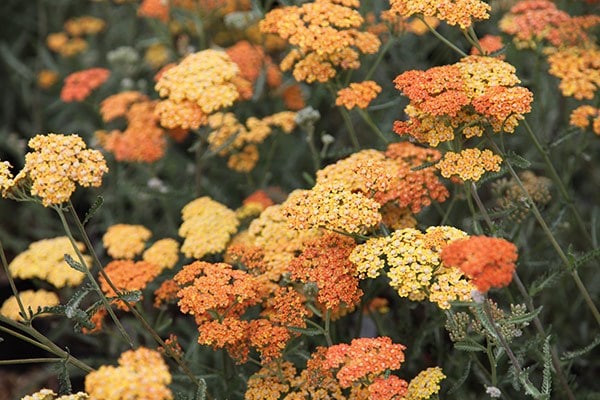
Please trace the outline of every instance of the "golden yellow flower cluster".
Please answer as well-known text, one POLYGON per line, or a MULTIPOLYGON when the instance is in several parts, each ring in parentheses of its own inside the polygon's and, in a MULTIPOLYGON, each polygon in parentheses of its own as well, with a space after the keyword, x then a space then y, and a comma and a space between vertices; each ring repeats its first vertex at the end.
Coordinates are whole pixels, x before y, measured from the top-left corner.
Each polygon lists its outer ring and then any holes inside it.
POLYGON ((299 6, 290 6, 278 8, 271 10, 260 23, 261 32, 275 34, 289 42, 294 48, 282 61, 280 66, 283 71, 290 70, 293 66, 293 74, 296 80, 311 83, 315 81, 325 82, 336 76, 336 68, 347 69, 357 69, 360 65, 359 59, 360 53, 367 54, 373 54, 377 52, 381 43, 376 35, 359 29, 365 21, 355 8, 359 5, 358 1, 349 1, 343 2, 328 0, 318 0, 299 6))
POLYGON ((97 370, 88 374, 85 379, 85 388, 91 399, 98 400, 127 400, 134 399, 157 400, 170 400, 174 397, 167 385, 171 383, 172 378, 167 365, 158 352, 142 347, 136 350, 131 350, 122 354, 118 361, 119 366, 102 366, 97 370))
POLYGON ((465 301, 469 300, 474 287, 465 279, 460 270, 445 267, 441 264, 440 255, 442 248, 447 244, 455 240, 467 237, 466 233, 455 228, 444 226, 428 228, 424 234, 417 229, 407 228, 398 230, 386 237, 374 237, 359 245, 353 250, 349 258, 357 267, 357 272, 360 278, 375 278, 384 272, 390 280, 390 286, 394 288, 401 297, 406 297, 414 301, 421 301, 427 298, 443 309, 450 309, 450 301, 459 300, 465 301))
POLYGON ((140 225, 117 224, 109 227, 103 237, 103 244, 108 253, 112 258, 119 259, 126 259, 131 260, 144 251, 145 243, 152 235, 151 231, 140 225))
POLYGON ((259 157, 257 145, 261 143, 272 134, 272 127, 278 127, 285 133, 290 133, 296 126, 295 120, 296 112, 284 111, 260 119, 255 117, 247 118, 245 125, 239 122, 233 113, 215 113, 208 118, 208 124, 213 129, 208 138, 209 148, 222 156, 229 156, 228 167, 236 172, 249 172, 255 167, 259 157))
MULTIPOLYGON (((9 271, 14 278, 27 279, 38 278, 47 281, 57 288, 61 288, 65 286, 77 286, 82 282, 85 276, 84 273, 78 271, 70 267, 65 260, 65 255, 69 255, 75 260, 79 261, 70 241, 67 237, 59 237, 51 239, 46 239, 35 242, 30 245, 27 250, 17 255, 9 265, 9 271)), ((87 267, 91 266, 91 259, 88 255, 83 257, 87 267)), ((77 242, 77 246, 82 253, 86 247, 81 243, 77 242)))
POLYGON ((239 68, 225 52, 209 49, 188 55, 177 65, 165 71, 160 77, 155 87, 160 96, 168 99, 158 104, 157 112, 163 126, 171 128, 178 126, 197 128, 206 122, 202 115, 206 116, 222 108, 231 106, 239 96, 238 90, 235 81, 239 73, 239 68), (186 113, 175 113, 182 104, 186 113))
POLYGON ((224 250, 231 237, 237 230, 239 222, 234 211, 219 203, 205 196, 194 200, 186 205, 182 210, 182 216, 183 222, 179 229, 179 235, 185 238, 181 250, 187 257, 200 259, 206 255, 220 252, 224 250))
POLYGON ((374 98, 381 92, 382 88, 374 81, 366 81, 358 83, 351 83, 348 88, 341 89, 337 92, 336 105, 343 106, 348 109, 354 108, 355 106, 362 109, 366 109, 374 98))
POLYGON ((103 30, 106 25, 105 21, 99 18, 87 15, 69 19, 64 24, 64 30, 70 35, 74 37, 86 35, 93 35, 97 34, 103 30))
POLYGON ((78 392, 78 393, 59 396, 53 391, 49 389, 41 389, 41 390, 31 395, 28 395, 20 399, 23 400, 84 400, 89 398, 88 394, 82 392, 78 392))
POLYGON ((430 399, 432 395, 438 393, 441 388, 439 384, 446 376, 439 367, 432 367, 422 371, 414 378, 410 382, 408 386, 408 390, 405 396, 405 400, 425 400, 430 399))
MULTIPOLYGON (((19 292, 19 296, 22 304, 27 313, 29 308, 35 313, 39 308, 46 307, 55 306, 60 303, 59 299, 56 293, 41 289, 36 291, 30 290, 19 292)), ((17 298, 13 295, 5 301, 0 309, 0 314, 15 321, 21 321, 23 320, 20 314, 21 310, 18 303, 17 298)))
POLYGON ((61 204, 69 200, 76 187, 76 183, 85 187, 101 185, 102 177, 108 170, 105 160, 99 151, 87 149, 84 140, 77 135, 47 134, 49 135, 38 135, 29 140, 29 145, 34 151, 26 154, 24 167, 14 179, 9 170, 10 164, 4 162, 0 167, 0 186, 3 196, 23 199, 28 196, 19 191, 24 188, 20 185, 25 183, 30 195, 39 197, 45 207, 61 204))
POLYGON ((158 266, 162 269, 172 269, 176 264, 179 259, 179 243, 175 240, 170 238, 166 238, 157 241, 143 253, 143 260, 158 266))
POLYGON ((500 171, 500 164, 503 162, 501 157, 492 153, 491 151, 486 149, 482 151, 476 148, 465 149, 458 153, 452 152, 446 152, 443 157, 435 166, 445 178, 449 178, 456 176, 465 181, 467 180, 478 181, 486 171, 492 172, 496 172, 500 171))
POLYGON ((457 0, 441 2, 430 0, 390 0, 391 11, 405 17, 409 17, 415 15, 430 17, 435 17, 440 20, 445 21, 450 25, 458 25, 463 30, 469 28, 472 24, 474 20, 484 20, 489 18, 490 5, 480 0, 457 0))
POLYGON ((600 48, 594 45, 586 47, 565 47, 549 55, 548 62, 550 66, 549 73, 560 79, 559 87, 564 96, 571 96, 578 100, 589 99, 593 99, 600 85, 600 48))

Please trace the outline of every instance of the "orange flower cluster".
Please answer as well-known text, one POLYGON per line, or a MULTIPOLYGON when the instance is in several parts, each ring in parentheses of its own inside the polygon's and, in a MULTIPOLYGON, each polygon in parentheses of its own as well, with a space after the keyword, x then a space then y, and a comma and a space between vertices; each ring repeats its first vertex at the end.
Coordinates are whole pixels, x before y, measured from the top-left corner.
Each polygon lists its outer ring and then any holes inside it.
POLYGON ((441 253, 441 257, 442 261, 446 266, 459 268, 469 277, 480 292, 486 292, 492 287, 498 288, 507 286, 511 282, 513 273, 516 267, 515 263, 518 257, 517 252, 517 247, 513 244, 503 239, 483 236, 475 236, 469 238, 455 241, 444 247, 441 253))
POLYGON ((463 180, 467 180, 478 181, 486 171, 495 172, 500 171, 500 164, 503 162, 501 157, 492 153, 491 151, 486 149, 482 151, 476 148, 463 149, 460 153, 450 152, 446 152, 442 160, 441 160, 434 166, 440 170, 442 177, 449 178, 456 176, 463 180))
POLYGON ((578 106, 575 110, 573 110, 570 116, 570 125, 578 127, 582 129, 587 129, 591 126, 593 131, 596 135, 600 135, 600 109, 589 105, 578 106))
MULTIPOLYGON (((110 280, 119 291, 128 291, 141 290, 145 289, 147 285, 159 275, 161 271, 160 267, 154 264, 145 261, 119 260, 113 260, 105 266, 104 270, 110 280)), ((118 296, 105 279, 103 275, 99 275, 98 280, 102 290, 109 298, 118 296)), ((117 306, 122 310, 128 310, 128 307, 121 301, 115 301, 117 306)))
POLYGON ((487 3, 479 0, 460 0, 444 2, 439 2, 427 0, 390 0, 391 11, 405 17, 409 17, 415 15, 419 15, 438 18, 438 19, 446 22, 450 25, 458 25, 463 30, 469 28, 472 24, 474 20, 484 20, 489 18, 489 12, 491 8, 487 3))
POLYGON ((536 48, 541 44, 547 43, 554 47, 571 46, 591 41, 587 30, 600 23, 600 15, 588 15, 576 17, 572 17, 567 13, 558 9, 555 3, 549 0, 522 0, 515 4, 499 23, 500 30, 514 36, 513 40, 518 48, 536 48))
POLYGON ((64 25, 64 31, 55 33, 49 34, 46 40, 46 44, 51 51, 59 53, 62 57, 70 57, 83 52, 88 49, 88 42, 81 36, 88 35, 94 35, 102 31, 105 27, 105 22, 98 18, 90 16, 80 16, 82 17, 72 18, 66 21, 64 25))
POLYGON ((483 135, 483 124, 488 123, 494 131, 513 132, 519 121, 524 118, 523 114, 529 112, 533 97, 529 89, 513 86, 520 82, 515 73, 515 67, 497 58, 471 55, 452 65, 432 68, 426 71, 411 70, 403 73, 394 80, 397 89, 401 90, 410 100, 410 104, 405 108, 405 112, 409 117, 409 121, 394 121, 394 131, 401 135, 407 134, 420 141, 435 147, 440 143, 454 139, 454 132, 456 128, 467 138, 483 135))
POLYGON ((169 19, 169 2, 162 0, 143 0, 139 6, 137 12, 138 16, 157 19, 163 22, 167 22, 169 19))
POLYGON ((307 242, 301 254, 291 262, 289 268, 292 279, 307 283, 311 282, 316 284, 318 291, 316 298, 322 310, 332 310, 335 317, 341 316, 347 312, 352 311, 359 302, 363 293, 359 286, 359 281, 356 277, 356 266, 347 258, 356 245, 353 239, 334 233, 328 233, 317 239, 307 242))
MULTIPOLYGON (((505 46, 500 36, 487 34, 479 39, 479 44, 484 53, 483 55, 489 55, 494 53, 500 50, 505 46)), ((471 50, 471 55, 482 55, 477 47, 473 47, 471 50)), ((504 59, 505 55, 500 55, 499 58, 504 59)))
POLYGON ((47 134, 49 135, 38 135, 29 140, 28 144, 34 151, 26 154, 24 167, 17 176, 13 177, 9 170, 10 164, 6 162, 0 163, 0 187, 3 197, 9 197, 21 200, 30 199, 29 195, 40 197, 45 207, 61 204, 67 201, 75 190, 77 183, 85 187, 97 187, 101 185, 102 177, 108 170, 106 163, 101 153, 95 150, 87 149, 84 140, 77 135, 47 134))
POLYGON ((276 64, 274 64, 270 57, 266 55, 262 47, 253 44, 243 39, 225 50, 233 62, 237 64, 240 70, 239 76, 250 82, 253 86, 262 72, 265 74, 267 85, 272 88, 280 86, 282 81, 282 74, 276 64))
POLYGON ((95 89, 102 85, 110 76, 110 70, 103 68, 92 68, 80 71, 71 74, 65 78, 63 87, 61 91, 60 98, 65 102, 80 102, 86 99, 91 93, 95 89))
POLYGON ((260 23, 260 30, 264 33, 273 33, 286 40, 295 47, 282 61, 280 66, 283 71, 287 71, 293 67, 293 74, 296 80, 311 83, 315 81, 326 82, 336 76, 336 68, 349 69, 356 69, 360 66, 359 57, 360 53, 373 54, 377 52, 381 43, 376 35, 359 29, 364 21, 358 11, 353 9, 359 5, 359 1, 349 1, 317 0, 310 3, 306 3, 301 6, 290 6, 278 8, 271 10, 260 23))
POLYGON ((58 73, 55 71, 47 69, 43 69, 38 72, 37 77, 37 86, 43 89, 48 89, 54 85, 58 81, 59 77, 58 73))
POLYGON ((96 136, 103 147, 114 154, 116 161, 153 163, 164 156, 166 149, 165 131, 159 126, 159 118, 155 112, 157 105, 157 101, 151 101, 140 92, 130 91, 110 96, 102 102, 100 111, 104 121, 108 122, 119 117, 124 117, 127 121, 127 127, 124 131, 114 130, 110 132, 100 131, 96 132, 96 136))
POLYGON ((208 125, 214 129, 208 136, 209 148, 222 156, 229 156, 228 167, 236 172, 249 172, 256 166, 259 156, 257 145, 265 141, 272 133, 273 127, 278 127, 285 133, 290 133, 295 127, 295 112, 284 111, 259 119, 253 116, 247 119, 245 125, 240 123, 233 113, 215 113, 208 118, 208 125))
POLYGON ((177 65, 163 71, 155 86, 160 96, 167 99, 160 102, 156 111, 160 118, 161 124, 168 128, 182 127, 195 129, 207 122, 206 116, 222 108, 230 106, 240 97, 236 81, 240 80, 238 67, 225 52, 209 49, 188 55, 177 65))
POLYGON ((85 391, 90 394, 90 399, 101 400, 121 400, 136 399, 157 400, 170 400, 174 398, 167 385, 171 383, 172 378, 167 365, 158 352, 140 346, 137 350, 130 350, 122 354, 118 360, 119 366, 102 366, 95 371, 89 373, 85 378, 85 391))
POLYGON ((565 47, 549 55, 548 62, 550 66, 549 73, 559 78, 560 82, 559 86, 564 96, 571 96, 578 100, 587 99, 593 99, 600 85, 600 47, 593 45, 585 47, 565 47))
POLYGON ((325 359, 321 368, 328 369, 337 371, 335 375, 339 382, 342 388, 348 388, 354 383, 366 379, 371 380, 387 372, 399 369, 405 358, 404 355, 405 346, 401 344, 393 344, 389 337, 379 337, 375 338, 363 338, 355 339, 349 344, 344 344, 334 345, 328 348, 325 353, 325 359))
POLYGON ((94 35, 100 32, 105 29, 106 24, 104 20, 88 15, 68 19, 64 24, 64 29, 67 33, 73 37, 77 37, 87 35, 94 35))
POLYGON ((374 81, 366 81, 359 83, 351 83, 349 87, 342 89, 337 92, 336 105, 343 106, 348 109, 354 108, 355 106, 362 109, 366 109, 372 100, 381 92, 382 88, 374 81))

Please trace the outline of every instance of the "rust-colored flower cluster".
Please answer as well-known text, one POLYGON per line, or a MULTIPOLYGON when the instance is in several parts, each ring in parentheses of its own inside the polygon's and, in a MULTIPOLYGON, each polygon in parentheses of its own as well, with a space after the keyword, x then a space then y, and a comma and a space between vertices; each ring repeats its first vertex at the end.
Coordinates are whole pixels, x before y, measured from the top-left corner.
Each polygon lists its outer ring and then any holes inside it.
POLYGON ((414 15, 434 17, 446 22, 450 25, 457 25, 463 30, 469 28, 472 24, 474 20, 484 20, 489 18, 489 12, 491 8, 488 4, 480 0, 459 0, 443 2, 442 3, 429 0, 390 0, 391 11, 405 17, 409 17, 414 15))
POLYGON ((518 257, 517 248, 514 244, 503 239, 483 236, 474 236, 464 239, 455 241, 445 246, 441 253, 441 259, 446 266, 460 268, 471 280, 480 292, 486 292, 491 288, 505 287, 511 282, 513 273, 516 267, 515 263, 518 257))
POLYGON ((366 109, 374 98, 381 92, 382 88, 374 81, 366 81, 358 83, 351 83, 348 88, 341 89, 337 92, 336 105, 343 106, 348 109, 354 108, 355 106, 362 109, 366 109))
POLYGON ((86 99, 91 94, 93 90, 99 87, 108 80, 110 73, 109 69, 101 68, 91 68, 81 71, 75 72, 66 77, 64 81, 64 85, 61 91, 60 98, 65 102, 80 102, 86 99))
POLYGON ((288 6, 271 10, 260 23, 260 28, 263 33, 273 33, 286 40, 294 47, 282 61, 280 66, 284 72, 293 68, 293 74, 296 80, 311 83, 315 81, 326 82, 336 76, 336 68, 347 69, 357 69, 360 65, 359 57, 361 53, 366 54, 372 54, 377 52, 381 43, 375 34, 361 30, 364 20, 355 8, 359 5, 358 1, 317 0, 300 6, 288 6))

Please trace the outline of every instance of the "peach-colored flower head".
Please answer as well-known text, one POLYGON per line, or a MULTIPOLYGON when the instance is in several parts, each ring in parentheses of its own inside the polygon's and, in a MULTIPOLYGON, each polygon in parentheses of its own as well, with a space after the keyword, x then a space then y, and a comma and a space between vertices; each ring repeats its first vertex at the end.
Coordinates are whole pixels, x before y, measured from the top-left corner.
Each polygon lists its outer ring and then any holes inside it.
POLYGON ((85 376, 85 388, 92 399, 103 400, 124 400, 133 399, 160 400, 170 400, 174 398, 167 385, 171 383, 172 378, 167 365, 158 352, 142 347, 135 350, 130 350, 122 354, 118 361, 119 366, 103 366, 85 376))
POLYGON ((61 100, 65 102, 80 102, 86 99, 91 93, 95 89, 101 86, 110 77, 110 70, 103 68, 91 68, 89 69, 75 72, 66 77, 64 83, 60 96, 61 100))
POLYGON ((163 22, 167 22, 169 19, 169 2, 162 0, 143 0, 139 6, 137 12, 138 16, 142 17, 151 18, 157 19, 163 22))
MULTIPOLYGON (((162 272, 160 267, 145 261, 141 261, 135 262, 131 260, 114 260, 107 264, 104 270, 115 287, 120 291, 128 291, 141 290, 145 289, 147 285, 162 272)), ((105 279, 101 274, 98 279, 102 290, 108 297, 114 297, 117 295, 105 279)), ((129 309, 122 301, 116 301, 116 306, 123 310, 129 309)))
POLYGON ((106 26, 106 22, 99 18, 87 15, 69 19, 64 23, 64 29, 67 33, 73 37, 81 36, 86 35, 94 35, 102 31, 106 26))
POLYGON ((578 100, 589 99, 593 99, 600 86, 600 48, 596 46, 590 46, 586 47, 569 47, 563 48, 548 56, 549 70, 550 74, 560 79, 559 88, 564 96, 571 96, 578 100))
POLYGON ((141 225, 116 224, 109 227, 103 237, 103 244, 109 255, 116 259, 127 259, 131 260, 144 251, 145 243, 152 235, 148 229, 141 225))
MULTIPOLYGON (((29 308, 35 313, 39 308, 55 306, 60 303, 59 299, 56 293, 41 289, 36 291, 30 290, 19 292, 20 299, 27 313, 29 308)), ((20 314, 21 310, 15 296, 11 296, 4 302, 0 308, 0 314, 15 321, 21 321, 23 320, 20 314)))
POLYGON ((489 12, 492 8, 486 3, 479 0, 458 0, 439 3, 441 2, 429 0, 391 0, 390 5, 392 11, 405 17, 409 17, 413 15, 420 15, 434 17, 446 22, 450 25, 457 25, 462 29, 466 29, 470 27, 474 20, 484 20, 489 18, 489 12))
POLYGON ((311 83, 315 81, 325 82, 333 78, 337 73, 336 68, 347 69, 355 69, 360 66, 359 57, 360 53, 367 54, 376 53, 380 46, 380 42, 376 35, 360 29, 364 21, 361 15, 354 8, 358 6, 357 2, 340 2, 328 0, 318 0, 299 6, 288 6, 271 10, 260 23, 260 28, 263 33, 273 33, 289 42, 294 48, 282 61, 280 65, 282 70, 286 71, 293 68, 293 74, 296 80, 311 83))
MULTIPOLYGON (((499 51, 505 46, 500 36, 487 34, 479 39, 479 44, 484 53, 483 55, 489 55, 499 51)), ((471 55, 482 55, 477 47, 473 47, 471 50, 471 55)), ((504 60, 504 55, 500 55, 499 58, 504 60)))
POLYGON ((600 109, 589 105, 578 106, 575 110, 573 110, 570 116, 570 125, 578 127, 582 129, 587 129, 591 124, 592 129, 595 134, 600 136, 600 109))
POLYGON ((356 107, 363 109, 367 108, 371 102, 382 90, 380 86, 374 81, 365 81, 360 83, 351 83, 349 87, 338 91, 336 101, 336 105, 343 106, 348 109, 356 107))
POLYGON ((33 151, 26 154, 24 167, 18 176, 25 176, 32 181, 30 191, 31 195, 40 197, 44 206, 56 205, 67 202, 76 188, 76 184, 86 187, 92 186, 97 187, 101 185, 102 177, 108 170, 105 160, 101 153, 96 150, 87 149, 85 143, 81 137, 77 135, 50 134, 38 135, 28 141, 28 145, 33 151))
POLYGON ((59 77, 58 73, 56 71, 47 69, 43 69, 38 72, 37 77, 37 86, 43 89, 48 89, 54 85, 58 81, 59 77))
POLYGON ((456 267, 463 271, 465 275, 469 277, 480 292, 486 292, 493 287, 497 288, 506 286, 511 282, 513 273, 516 267, 515 263, 518 257, 517 252, 517 248, 514 244, 503 239, 483 236, 475 236, 469 238, 455 241, 445 246, 441 253, 441 258, 444 264, 448 267, 456 267))

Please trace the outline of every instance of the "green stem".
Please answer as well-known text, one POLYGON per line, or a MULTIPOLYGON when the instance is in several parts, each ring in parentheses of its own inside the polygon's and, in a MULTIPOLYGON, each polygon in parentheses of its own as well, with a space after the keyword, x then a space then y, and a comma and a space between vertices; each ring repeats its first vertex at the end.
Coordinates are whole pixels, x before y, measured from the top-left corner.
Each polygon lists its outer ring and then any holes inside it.
POLYGON ((4 360, 0 360, 0 365, 9 365, 22 364, 45 363, 50 363, 61 362, 64 360, 60 358, 30 358, 28 359, 20 359, 4 360))
POLYGON ((0 257, 2 265, 10 285, 12 292, 15 297, 22 315, 25 316, 27 315, 26 311, 22 302, 11 274, 9 270, 7 261, 1 240, 0 242, 0 257))
MULTIPOLYGON (((77 245, 63 211, 59 205, 53 208, 58 214, 66 234, 84 270, 85 275, 89 280, 100 297, 103 304, 122 336, 131 348, 135 348, 132 339, 126 331, 114 312, 108 300, 102 291, 97 281, 94 277, 86 263, 82 254, 77 245)), ((69 210, 75 214, 71 201, 69 201, 69 210)), ((88 246, 89 251, 93 253, 93 247, 88 246)))
POLYGON ((383 133, 379 128, 374 122, 368 113, 364 110, 360 108, 358 108, 358 112, 359 114, 362 118, 370 127, 377 136, 382 139, 384 143, 388 144, 389 140, 387 139, 383 133))
MULTIPOLYGON (((484 301, 481 305, 487 318, 489 323, 492 327, 494 332, 492 332, 496 337, 506 352, 512 364, 516 371, 517 377, 521 375, 522 371, 521 367, 517 359, 505 338, 504 337, 497 327, 496 323, 493 318, 488 302, 484 301)), ((493 375, 491 379, 494 379, 493 375)))
POLYGON ((491 342, 487 338, 486 342, 487 341, 486 351, 491 370, 490 372, 491 378, 491 385, 493 386, 497 386, 497 368, 494 355, 493 355, 491 342))
POLYGON ((333 344, 330 333, 331 313, 331 309, 327 308, 325 316, 325 325, 324 332, 323 332, 327 343, 330 348, 333 344))
POLYGON ((521 190, 528 202, 535 217, 551 244, 562 261, 566 269, 572 277, 574 281, 595 319, 597 324, 600 326, 600 313, 597 308, 587 289, 565 253, 551 231, 541 214, 535 203, 528 192, 520 178, 502 151, 498 147, 494 141, 488 136, 489 142, 496 153, 502 156, 509 172, 521 190))
POLYGON ((575 218, 578 226, 589 244, 593 244, 592 239, 586 228, 583 220, 576 207, 573 199, 568 192, 563 182, 555 168, 550 158, 548 151, 544 149, 528 122, 524 118, 523 123, 530 138, 533 142, 535 147, 542 157, 552 178, 552 179, 557 186, 561 195, 566 202, 568 207, 571 211, 575 218))
POLYGON ((455 51, 463 57, 467 57, 467 54, 451 42, 429 25, 423 17, 419 16, 418 18, 421 20, 434 35, 445 44, 455 51))
POLYGON ((476 211, 473 202, 471 192, 471 190, 467 183, 465 183, 464 186, 466 193, 466 197, 468 206, 473 219, 473 226, 474 232, 478 235, 482 235, 483 231, 476 217, 476 211))
POLYGON ((358 141, 356 133, 347 109, 346 110, 343 106, 339 106, 340 111, 344 120, 344 122, 348 130, 351 141, 355 150, 360 150, 360 145, 358 141))
POLYGON ((495 227, 493 223, 489 214, 484 206, 482 201, 478 194, 477 189, 477 188, 474 182, 472 182, 471 185, 471 190, 470 192, 474 199, 477 205, 480 210, 484 220, 492 232, 496 231, 495 230, 495 227))
POLYGON ((380 50, 377 58, 367 73, 364 79, 364 81, 370 80, 376 69, 382 60, 383 58, 390 48, 394 41, 394 40, 393 36, 389 36, 388 40, 380 50))

